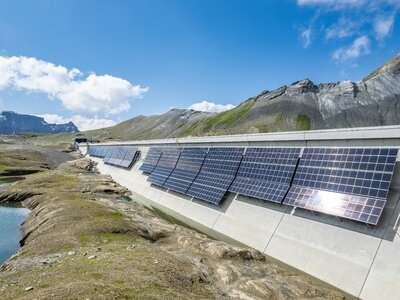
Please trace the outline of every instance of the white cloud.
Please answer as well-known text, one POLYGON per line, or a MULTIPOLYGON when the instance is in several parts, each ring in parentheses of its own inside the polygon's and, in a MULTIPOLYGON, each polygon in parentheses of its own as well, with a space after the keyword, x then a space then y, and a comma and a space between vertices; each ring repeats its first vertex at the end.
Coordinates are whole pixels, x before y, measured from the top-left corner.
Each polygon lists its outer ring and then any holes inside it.
POLYGON ((216 104, 212 102, 202 101, 203 102, 192 104, 189 108, 197 111, 210 112, 217 112, 217 113, 232 109, 232 108, 236 107, 234 105, 230 104, 223 105, 221 104, 216 104))
POLYGON ((332 56, 333 60, 339 63, 347 62, 347 61, 356 59, 357 58, 362 55, 368 54, 370 51, 370 41, 368 37, 364 35, 355 39, 353 43, 348 47, 342 47, 335 51, 332 56))
POLYGON ((96 116, 93 118, 87 118, 83 116, 79 115, 75 115, 71 117, 66 117, 55 114, 43 114, 38 116, 43 118, 47 123, 54 124, 62 124, 67 123, 71 121, 77 126, 80 131, 83 131, 108 127, 116 125, 115 121, 108 119, 101 119, 96 116))
POLYGON ((383 40, 384 38, 388 36, 391 31, 392 30, 395 18, 395 14, 393 14, 389 16, 382 16, 382 15, 376 18, 374 22, 374 30, 376 34, 376 38, 379 40, 383 40))
MULTIPOLYGON (((400 9, 400 0, 301 0, 297 0, 297 5, 302 8, 315 11, 315 15, 311 18, 311 22, 317 24, 312 27, 315 34, 316 29, 324 30, 325 34, 325 42, 337 42, 336 40, 359 36, 352 45, 347 48, 342 46, 333 53, 332 58, 337 62, 343 62, 352 59, 354 60, 358 57, 370 53, 372 43, 381 42, 391 34, 395 23, 395 18, 400 9)), ((301 39, 306 49, 309 44, 307 37, 311 36, 311 43, 318 35, 311 35, 306 31, 301 31, 301 39)), ((349 65, 354 67, 354 64, 349 65)))
POLYGON ((31 57, 16 56, 10 57, 0 56, 0 90, 10 88, 32 92, 38 92, 45 93, 50 98, 55 98, 60 100, 64 107, 72 111, 82 111, 95 113, 100 112, 104 112, 110 114, 114 114, 129 110, 130 106, 130 101, 134 98, 141 98, 143 93, 147 92, 149 88, 143 88, 138 85, 133 85, 127 80, 109 75, 97 75, 92 73, 85 77, 78 69, 74 68, 69 70, 63 66, 58 66, 48 62, 31 57))
POLYGON ((301 30, 300 31, 300 39, 302 43, 304 48, 308 48, 311 43, 312 34, 312 30, 310 26, 309 28, 301 30))
POLYGON ((338 22, 326 29, 326 33, 325 36, 327 40, 332 39, 338 39, 345 38, 353 36, 356 32, 359 26, 357 23, 347 18, 341 17, 338 22))

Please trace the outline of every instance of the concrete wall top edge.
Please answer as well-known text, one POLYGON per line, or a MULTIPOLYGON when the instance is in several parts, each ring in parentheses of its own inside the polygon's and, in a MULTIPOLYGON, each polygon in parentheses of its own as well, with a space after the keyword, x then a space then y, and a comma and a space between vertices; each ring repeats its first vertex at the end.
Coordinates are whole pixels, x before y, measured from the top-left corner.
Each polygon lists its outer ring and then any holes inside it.
POLYGON ((342 129, 312 130, 308 131, 280 132, 273 133, 234 135, 194 137, 146 140, 119 142, 100 143, 96 145, 135 145, 139 146, 154 145, 178 145, 205 144, 211 146, 217 144, 237 144, 253 145, 259 143, 276 143, 274 144, 284 143, 295 144, 293 146, 304 147, 304 143, 311 142, 338 141, 342 142, 351 141, 370 141, 377 146, 381 144, 383 146, 400 146, 400 124, 393 126, 369 127, 342 129))

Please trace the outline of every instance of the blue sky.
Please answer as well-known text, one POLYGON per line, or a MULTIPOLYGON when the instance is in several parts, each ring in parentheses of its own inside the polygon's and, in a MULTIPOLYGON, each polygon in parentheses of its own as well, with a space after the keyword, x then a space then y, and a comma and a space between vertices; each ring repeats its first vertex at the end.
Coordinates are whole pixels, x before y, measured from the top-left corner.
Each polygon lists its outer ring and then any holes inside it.
POLYGON ((317 83, 350 79, 356 82, 400 52, 399 0, 217 0, 133 0, 127 1, 33 0, 29 1, 0 0, 0 109, 45 116, 47 121, 60 122, 72 119, 83 130, 112 124, 141 114, 146 115, 163 113, 171 108, 187 108, 192 106, 198 109, 218 111, 232 107, 264 90, 271 90, 307 77, 317 83))

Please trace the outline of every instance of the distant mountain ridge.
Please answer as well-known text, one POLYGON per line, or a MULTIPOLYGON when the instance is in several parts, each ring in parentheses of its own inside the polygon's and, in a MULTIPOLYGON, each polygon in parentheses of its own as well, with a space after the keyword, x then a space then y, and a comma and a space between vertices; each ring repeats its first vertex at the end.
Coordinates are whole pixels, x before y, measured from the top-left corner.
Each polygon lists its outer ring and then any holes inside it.
POLYGON ((185 109, 181 110, 175 109, 159 116, 139 116, 112 127, 88 132, 89 135, 102 139, 132 140, 192 136, 231 134, 319 129, 361 127, 400 124, 400 53, 359 82, 345 81, 330 83, 315 84, 308 79, 300 80, 288 86, 284 86, 272 91, 265 91, 258 95, 248 99, 233 109, 219 114, 199 112, 185 109))
POLYGON ((50 124, 46 122, 43 118, 35 116, 29 115, 20 114, 10 111, 4 111, 0 113, 0 134, 13 134, 26 132, 41 133, 75 133, 80 132, 73 122, 65 123, 67 124, 50 124))

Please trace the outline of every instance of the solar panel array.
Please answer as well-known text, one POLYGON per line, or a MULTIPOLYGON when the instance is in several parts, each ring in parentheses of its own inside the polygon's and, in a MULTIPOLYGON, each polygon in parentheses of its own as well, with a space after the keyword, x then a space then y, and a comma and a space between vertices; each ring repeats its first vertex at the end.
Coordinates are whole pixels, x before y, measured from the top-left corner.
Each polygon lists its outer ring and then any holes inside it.
POLYGON ((218 205, 234 180, 243 154, 244 148, 230 148, 216 147, 214 148, 210 148, 208 152, 200 172, 190 186, 186 194, 193 197, 216 204, 218 205))
POLYGON ((359 221, 370 224, 376 225, 383 210, 386 200, 398 152, 398 149, 360 148, 305 148, 289 192, 283 203, 290 205, 359 221))
POLYGON ((280 203, 282 202, 290 186, 299 156, 301 148, 247 148, 239 169, 238 173, 233 183, 229 189, 229 191, 269 201, 280 203))
POLYGON ((174 169, 180 156, 181 150, 180 148, 169 148, 163 150, 159 160, 156 166, 147 180, 152 183, 159 186, 163 186, 165 182, 170 175, 174 169))
POLYGON ((151 147, 153 148, 150 148, 146 156, 145 160, 139 169, 144 172, 148 173, 152 173, 155 168, 156 167, 161 156, 162 150, 161 148, 157 148, 151 147))
POLYGON ((166 188, 185 194, 196 177, 200 171, 207 153, 207 148, 184 148, 181 153, 180 157, 174 169, 168 178, 165 182, 163 186, 166 188))
POLYGON ((118 146, 91 146, 89 149, 89 155, 102 158, 105 163, 108 164, 128 169, 132 167, 133 165, 138 159, 140 155, 140 151, 136 147, 118 146))
MULTIPOLYGON (((320 212, 375 225, 377 224, 384 208, 399 149, 379 148, 269 148, 213 147, 209 148, 193 147, 184 148, 168 147, 161 148, 151 147, 140 170, 150 174, 148 182, 215 204, 219 204, 227 191, 265 200, 320 212)), ((136 160, 138 151, 124 152, 123 147, 90 147, 88 154, 99 157, 104 157, 105 163, 123 165, 136 160)))

